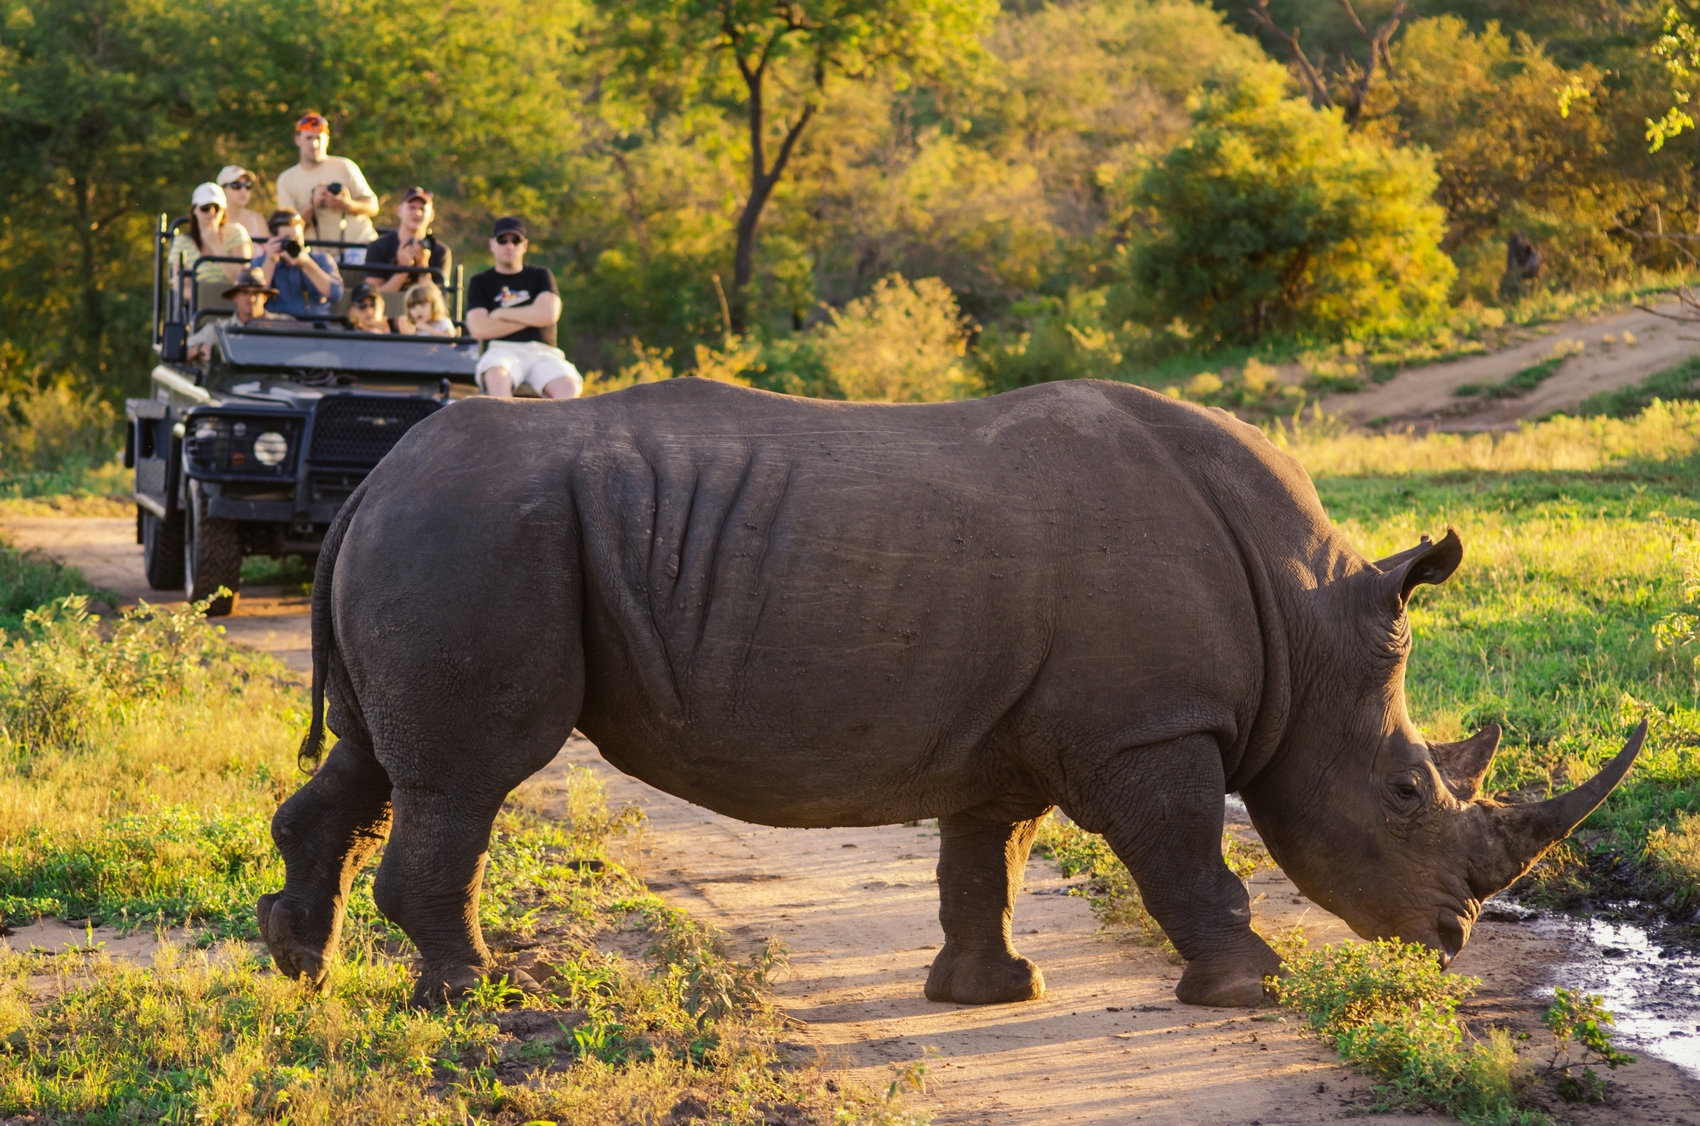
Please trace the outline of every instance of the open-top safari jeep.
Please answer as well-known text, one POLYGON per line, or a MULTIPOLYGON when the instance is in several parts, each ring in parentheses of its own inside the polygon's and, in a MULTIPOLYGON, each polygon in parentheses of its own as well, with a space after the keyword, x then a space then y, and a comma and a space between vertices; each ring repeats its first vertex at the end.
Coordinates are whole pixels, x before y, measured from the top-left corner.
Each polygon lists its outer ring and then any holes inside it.
MULTIPOLYGON (((351 331, 345 318, 347 295, 327 320, 273 322, 271 327, 217 326, 218 347, 212 359, 198 364, 187 360, 186 338, 209 320, 232 314, 222 281, 173 285, 166 272, 171 226, 162 215, 155 236, 154 349, 160 358, 151 374, 152 398, 127 400, 125 465, 134 468, 138 542, 142 544, 147 581, 156 590, 182 591, 191 601, 208 598, 222 586, 239 593, 244 556, 300 556, 311 566, 327 528, 345 499, 412 425, 472 390, 479 343, 470 337, 380 335, 351 331)), ((449 295, 458 322, 465 294, 458 278, 449 295)), ((235 598, 214 599, 208 613, 228 614, 235 598)), ((365 267, 344 265, 345 283, 349 289, 365 267)), ((370 273, 428 272, 384 265, 370 273)))

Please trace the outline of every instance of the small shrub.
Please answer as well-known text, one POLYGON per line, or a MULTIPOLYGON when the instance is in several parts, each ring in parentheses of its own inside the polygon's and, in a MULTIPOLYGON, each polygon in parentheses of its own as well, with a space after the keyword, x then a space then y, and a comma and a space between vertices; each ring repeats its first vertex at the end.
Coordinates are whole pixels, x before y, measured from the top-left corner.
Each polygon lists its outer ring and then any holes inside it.
POLYGON ((854 401, 933 402, 962 398, 976 389, 965 362, 967 324, 950 289, 938 278, 924 278, 911 284, 898 274, 880 280, 868 296, 854 300, 809 334, 832 384, 841 398, 854 401))
POLYGON ((1316 1032, 1333 1043, 1343 1057, 1376 1078, 1380 1109, 1428 1107, 1457 1115, 1467 1122, 1547 1121, 1523 1106, 1524 1093, 1533 1081, 1533 1072, 1506 1031, 1493 1028, 1482 1042, 1470 1040, 1455 1013, 1458 1002, 1472 993, 1479 980, 1443 974, 1432 952, 1419 945, 1388 941, 1305 949, 1301 939, 1284 951, 1288 976, 1272 980, 1282 1003, 1302 1014, 1316 1032))
POLYGON ((1549 1070, 1556 1074, 1556 1088, 1561 1097, 1574 1102, 1604 1102, 1605 1081, 1592 1070, 1591 1063, 1602 1063, 1611 1070, 1635 1061, 1635 1057, 1618 1051, 1611 1042, 1612 1014, 1604 1009, 1601 997, 1557 987, 1553 1004, 1543 1015, 1543 1022, 1554 1036, 1555 1046, 1549 1070), (1574 1043, 1580 1058, 1573 1063, 1569 1056, 1574 1043))

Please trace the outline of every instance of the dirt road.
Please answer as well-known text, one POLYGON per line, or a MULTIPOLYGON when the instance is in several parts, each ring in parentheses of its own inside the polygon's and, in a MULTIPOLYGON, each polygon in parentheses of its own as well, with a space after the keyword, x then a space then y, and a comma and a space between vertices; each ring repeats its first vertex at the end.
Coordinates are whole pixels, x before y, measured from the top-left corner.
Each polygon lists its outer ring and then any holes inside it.
MULTIPOLYGON (((926 1003, 921 988, 938 945, 935 830, 924 825, 822 830, 773 829, 734 821, 660 792, 607 766, 589 742, 577 737, 527 786, 546 809, 573 766, 591 769, 606 781, 612 799, 639 803, 651 820, 634 860, 657 893, 752 947, 771 934, 791 947, 791 969, 774 992, 797 1024, 794 1048, 823 1054, 872 1086, 885 1089, 898 1067, 924 1061, 928 1093, 910 1100, 933 1111, 938 1124, 1160 1123, 1280 1126, 1327 1122, 1368 1102, 1369 1083, 1339 1065, 1332 1052, 1277 1013, 1189 1008, 1172 998, 1179 970, 1158 951, 1107 938, 1050 862, 1032 860, 1016 917, 1017 945, 1045 971, 1049 993, 1037 1003, 984 1008, 926 1003)), ((1467 1015, 1541 1036, 1538 994, 1565 953, 1520 923, 1483 921, 1455 966, 1484 980, 1467 1015)), ((9 521, 3 532, 15 543, 48 551, 126 598, 147 596, 131 522, 122 520, 47 518, 9 521)), ((1700 1126, 1700 1082, 1667 1063, 1647 1057, 1615 1076, 1607 1106, 1562 1110, 1573 1122, 1700 1126)), ((226 627, 234 639, 299 659, 308 646, 300 600, 246 596, 226 627)), ((1253 879, 1255 923, 1267 932, 1300 925, 1313 943, 1347 939, 1344 925, 1304 899, 1279 871, 1253 879)), ((13 942, 81 945, 85 932, 46 920, 13 942)))
MULTIPOLYGON (((1333 1121, 1368 1102, 1369 1083, 1339 1065, 1334 1054, 1279 1014, 1187 1007, 1172 997, 1180 969, 1159 952, 1102 936, 1083 898, 1061 894, 1070 884, 1048 860, 1032 859, 1014 923, 1018 948, 1043 967, 1049 992, 1040 1002, 979 1008, 928 1003, 921 994, 926 972, 942 939, 937 922, 937 831, 924 825, 822 830, 774 829, 737 822, 663 793, 608 767, 588 741, 576 737, 531 785, 542 795, 564 788, 565 771, 582 766, 603 778, 613 799, 639 803, 651 821, 637 862, 652 889, 753 947, 770 934, 791 946, 791 972, 774 990, 785 1010, 800 1022, 795 1042, 841 1063, 870 1087, 886 1088, 900 1066, 925 1061, 929 1094, 911 1097, 941 1124, 1161 1123, 1283 1126, 1333 1121)), ((1516 922, 1483 921, 1456 963, 1457 971, 1484 979, 1467 1015, 1542 1037, 1536 991, 1550 983, 1547 969, 1566 954, 1516 922)), ((1664 1061, 1645 1058, 1621 1076, 1606 1107, 1562 1109, 1576 1123, 1700 1124, 1700 1083, 1664 1061)), ((1343 923, 1307 901, 1278 870, 1253 878, 1254 924, 1267 933, 1299 925, 1313 944, 1350 938, 1343 923)), ((1417 1116, 1393 1115, 1375 1121, 1417 1121, 1417 1116)))
MULTIPOLYGON (((182 593, 153 591, 147 584, 142 567, 142 549, 136 541, 135 524, 132 518, 0 516, 0 536, 19 549, 39 551, 78 568, 97 588, 115 593, 122 609, 142 600, 157 604, 181 603, 182 593)), ((310 609, 307 598, 287 595, 280 588, 263 586, 244 589, 233 614, 219 621, 232 641, 273 654, 289 667, 303 673, 311 673, 310 609)))
MULTIPOLYGON (((1540 326, 1537 337, 1481 356, 1405 370, 1389 382, 1354 393, 1327 396, 1322 407, 1329 413, 1342 413, 1359 423, 1385 420, 1386 425, 1466 431, 1516 428, 1516 422, 1575 407, 1589 396, 1633 385, 1700 352, 1700 326, 1680 324, 1640 310, 1609 316, 1540 326), (1573 350, 1579 342, 1581 350, 1564 361, 1555 374, 1521 397, 1499 400, 1457 396, 1454 392, 1462 385, 1499 383, 1553 355, 1556 349, 1573 350)), ((1655 307, 1664 312, 1676 312, 1675 302, 1655 307)))

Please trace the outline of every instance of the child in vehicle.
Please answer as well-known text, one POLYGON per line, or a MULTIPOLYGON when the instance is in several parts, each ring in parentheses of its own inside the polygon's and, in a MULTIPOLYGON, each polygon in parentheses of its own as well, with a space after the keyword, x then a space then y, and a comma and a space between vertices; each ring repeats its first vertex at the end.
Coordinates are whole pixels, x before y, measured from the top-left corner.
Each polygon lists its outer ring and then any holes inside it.
POLYGON ((407 314, 402 331, 414 334, 442 336, 457 336, 458 331, 450 318, 444 297, 440 289, 433 283, 427 281, 416 284, 406 291, 404 301, 407 314))

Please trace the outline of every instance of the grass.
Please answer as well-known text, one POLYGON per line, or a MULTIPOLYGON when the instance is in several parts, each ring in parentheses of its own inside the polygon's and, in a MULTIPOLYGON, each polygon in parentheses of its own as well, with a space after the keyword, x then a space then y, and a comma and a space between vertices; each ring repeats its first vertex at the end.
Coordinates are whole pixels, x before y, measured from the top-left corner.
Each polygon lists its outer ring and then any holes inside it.
POLYGON ((1455 388, 1453 394, 1458 397, 1476 397, 1490 399, 1518 398, 1537 388, 1544 381, 1554 375, 1573 352, 1561 352, 1522 369, 1504 380, 1492 383, 1466 383, 1455 388))
POLYGON ((1580 417, 1607 416, 1615 418, 1627 418, 1640 414, 1656 399, 1669 402, 1700 399, 1700 357, 1693 357, 1665 371, 1656 373, 1636 385, 1592 396, 1582 402, 1573 412, 1580 417))
POLYGON ((1535 1097, 1538 1082, 1547 1081, 1558 1098, 1572 1102, 1601 1101, 1606 1085, 1590 1066, 1599 1063, 1614 1069, 1634 1060, 1611 1046, 1611 1015, 1601 1008, 1600 999, 1559 988, 1542 1021, 1553 1038, 1544 1067, 1537 1062, 1539 1051, 1529 1035, 1515 1036, 1503 1028, 1487 1027, 1478 1038, 1458 1016, 1458 1005, 1480 985, 1478 979, 1443 973, 1432 953, 1419 945, 1385 941, 1309 948, 1301 937, 1280 944, 1288 975, 1272 981, 1282 1004, 1302 1015, 1313 1031, 1334 1046, 1342 1058, 1376 1079, 1377 1113, 1398 1109, 1437 1110, 1481 1126, 1535 1126, 1556 1121, 1535 1097))
MULTIPOLYGON (((0 916, 16 925, 46 914, 133 930, 192 924, 186 939, 164 942, 150 967, 87 950, 0 954, 0 1119, 23 1114, 38 1122, 494 1123, 660 1121, 697 1115, 718 1122, 918 1124, 926 1117, 902 1108, 898 1085, 879 1097, 809 1064, 780 1057, 781 1015, 762 999, 766 977, 784 961, 775 943, 736 953, 724 937, 666 905, 620 862, 642 815, 609 807, 589 771, 568 778, 564 820, 543 818, 535 789, 521 789, 497 819, 481 912, 487 938, 507 965, 524 956, 546 995, 527 999, 494 982, 450 1009, 409 1010, 411 945, 372 906, 369 868, 352 893, 343 957, 322 994, 280 977, 253 938, 253 901, 283 880, 267 827, 275 804, 299 784, 294 752, 306 718, 300 691, 269 658, 232 647, 198 611, 140 611, 100 622, 74 593, 29 613, 0 652, 0 916)), ((44 589, 37 571, 0 570, 0 593, 44 589)), ((49 587, 76 586, 75 573, 54 571, 49 587)))

